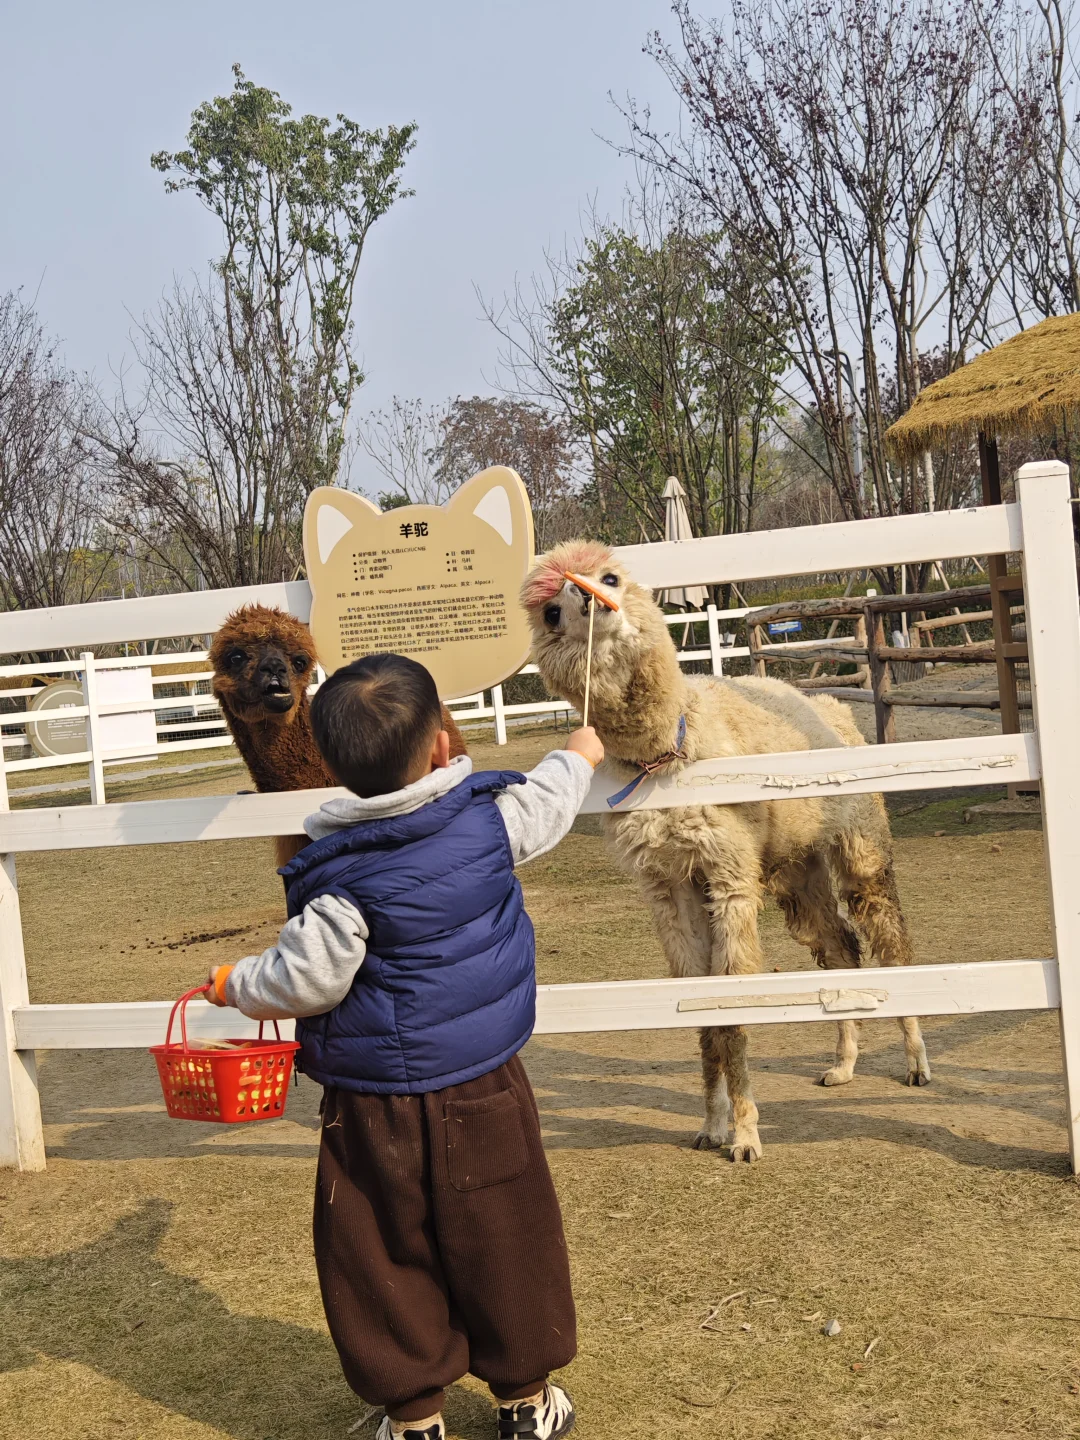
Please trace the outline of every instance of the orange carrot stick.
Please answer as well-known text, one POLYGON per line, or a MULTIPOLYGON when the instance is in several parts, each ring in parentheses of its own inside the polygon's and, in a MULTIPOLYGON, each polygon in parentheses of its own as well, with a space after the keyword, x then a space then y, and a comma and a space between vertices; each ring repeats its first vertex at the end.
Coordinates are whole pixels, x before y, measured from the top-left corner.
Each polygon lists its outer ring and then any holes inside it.
POLYGON ((599 601, 609 609, 616 612, 620 609, 619 604, 609 595, 589 581, 571 572, 564 572, 566 578, 599 601))

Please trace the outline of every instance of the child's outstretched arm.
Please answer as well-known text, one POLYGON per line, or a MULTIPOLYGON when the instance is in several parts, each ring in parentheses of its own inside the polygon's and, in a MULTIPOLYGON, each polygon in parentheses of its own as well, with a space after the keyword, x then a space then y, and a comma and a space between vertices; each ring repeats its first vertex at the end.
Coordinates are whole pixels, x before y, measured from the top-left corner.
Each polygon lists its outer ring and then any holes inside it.
POLYGON ((336 1006, 347 994, 366 953, 367 926, 358 908, 341 895, 327 894, 316 897, 281 929, 277 944, 256 955, 246 957, 233 966, 214 967, 209 974, 212 986, 206 997, 217 1005, 231 1005, 255 1020, 293 1018, 322 1014, 336 1006))
POLYGON ((569 831, 591 784, 593 772, 604 756, 603 746, 591 726, 572 732, 565 750, 550 752, 527 776, 527 784, 512 786, 498 796, 496 801, 506 828, 515 864, 523 863, 552 849, 569 831))

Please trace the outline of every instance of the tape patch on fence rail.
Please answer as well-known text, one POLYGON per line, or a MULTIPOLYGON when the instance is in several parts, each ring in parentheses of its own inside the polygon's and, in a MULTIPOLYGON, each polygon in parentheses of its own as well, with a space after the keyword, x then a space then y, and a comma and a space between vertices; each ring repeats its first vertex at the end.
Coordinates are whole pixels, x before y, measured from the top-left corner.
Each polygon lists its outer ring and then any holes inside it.
POLYGON ((1017 764, 1020 757, 1015 753, 982 758, 976 757, 930 761, 925 760, 884 764, 848 770, 800 775, 753 772, 700 772, 692 775, 676 777, 676 788, 694 788, 717 784, 751 784, 769 788, 789 790, 821 785, 842 786, 863 781, 898 777, 1010 768, 1017 764))
POLYGON ((884 990, 820 989, 813 992, 804 992, 696 997, 679 1000, 677 1007, 678 1013, 733 1008, 784 1007, 799 1005, 820 1005, 827 1013, 876 1010, 889 996, 889 992, 884 990))

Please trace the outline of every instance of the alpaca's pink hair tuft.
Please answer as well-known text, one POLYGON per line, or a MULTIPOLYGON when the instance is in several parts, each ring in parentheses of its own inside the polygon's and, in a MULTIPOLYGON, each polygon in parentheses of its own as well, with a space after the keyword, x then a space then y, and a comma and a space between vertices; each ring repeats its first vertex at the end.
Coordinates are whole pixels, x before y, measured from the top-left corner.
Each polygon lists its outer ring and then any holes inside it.
POLYGON ((584 577, 611 562, 611 551, 601 543, 581 540, 569 542, 540 557, 522 587, 521 600, 526 609, 534 609, 550 600, 558 593, 565 581, 567 572, 579 573, 584 577))

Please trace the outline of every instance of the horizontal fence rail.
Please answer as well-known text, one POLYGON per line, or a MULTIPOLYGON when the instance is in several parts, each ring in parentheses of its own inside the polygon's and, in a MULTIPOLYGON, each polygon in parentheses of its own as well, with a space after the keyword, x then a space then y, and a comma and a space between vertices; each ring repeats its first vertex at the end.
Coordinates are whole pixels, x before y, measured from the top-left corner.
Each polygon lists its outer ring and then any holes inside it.
MULTIPOLYGON (((735 757, 689 763, 673 774, 663 773, 647 778, 617 812, 703 805, 726 805, 825 796, 1024 782, 1040 778, 1037 736, 1028 734, 1003 737, 998 735, 894 744, 882 755, 882 747, 858 747, 735 757)), ((217 795, 168 800, 119 802, 103 807, 45 807, 0 813, 0 854, 231 839, 303 833, 303 820, 325 802, 349 793, 336 788, 248 795, 217 795)), ((580 813, 611 814, 608 800, 626 785, 625 775, 597 773, 580 813)))
MULTIPOLYGON (((619 809, 654 809, 1042 781, 1055 956, 1048 959, 562 985, 539 987, 537 1033, 548 1033, 976 1013, 998 1010, 1060 1010, 1071 1152, 1080 1155, 1080 856, 1080 765, 1075 737, 1080 710, 1080 630, 1066 466, 1052 463, 1022 468, 1016 505, 626 548, 618 553, 638 581, 655 589, 834 571, 974 555, 1021 553, 1033 682, 1035 733, 712 759, 648 778, 619 809)), ((27 993, 14 866, 19 852, 296 834, 305 815, 337 790, 27 809, 0 815, 0 1011, 6 1044, 0 1050, 0 1162, 33 1169, 45 1164, 33 1057, 36 1049, 144 1046, 162 1038, 169 1002, 35 1005, 27 993)), ((30 616, 0 616, 0 654, 210 633, 235 606, 252 600, 281 605, 305 620, 310 600, 305 584, 82 606, 30 616)), ((197 1005, 189 1020, 195 1037, 250 1034, 255 1025, 232 1011, 197 1005)), ((624 775, 598 773, 582 811, 604 814, 624 775)), ((709 650, 690 653, 717 666, 718 619, 705 613, 709 626, 709 650)), ((489 708, 479 696, 465 715, 500 710, 494 695, 489 708)), ((520 708, 502 705, 502 718, 520 708)))
MULTIPOLYGON (((537 987, 536 1034, 698 1027, 727 1020, 741 1024, 766 1024, 973 1013, 1054 1009, 1060 1001, 1056 963, 1050 958, 829 972, 807 971, 737 976, 549 985, 537 987)), ((161 1041, 168 1019, 171 1002, 135 1002, 111 1004, 60 1004, 25 1006, 13 1011, 17 1043, 26 1050, 148 1047, 161 1041)), ((186 1024, 192 1039, 241 1038, 258 1035, 258 1024, 238 1012, 204 1003, 189 1007, 186 1024)), ((281 1022, 282 1035, 291 1039, 293 1022, 281 1022)))
POLYGON ((899 565, 926 560, 1018 552, 1024 548, 1020 506, 1011 504, 762 532, 621 547, 615 553, 639 583, 657 589, 665 586, 744 581, 899 565))

